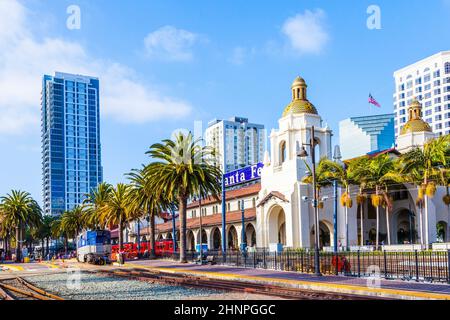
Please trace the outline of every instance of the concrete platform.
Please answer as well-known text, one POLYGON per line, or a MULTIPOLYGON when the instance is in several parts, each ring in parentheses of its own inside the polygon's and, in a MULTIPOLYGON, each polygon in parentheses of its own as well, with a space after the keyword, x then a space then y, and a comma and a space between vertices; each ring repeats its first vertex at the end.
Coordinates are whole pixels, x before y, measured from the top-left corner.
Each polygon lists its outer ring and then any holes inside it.
POLYGON ((287 272, 261 269, 245 268, 218 265, 210 266, 191 264, 183 264, 166 260, 140 260, 138 261, 126 262, 122 268, 141 268, 165 272, 207 277, 215 279, 221 279, 251 282, 255 282, 288 287, 318 291, 346 294, 351 294, 374 297, 374 299, 381 298, 412 300, 450 300, 450 285, 442 284, 421 283, 410 281, 404 281, 377 279, 377 283, 374 283, 374 279, 347 277, 343 276, 323 276, 319 277, 309 274, 302 274, 294 272, 287 272))

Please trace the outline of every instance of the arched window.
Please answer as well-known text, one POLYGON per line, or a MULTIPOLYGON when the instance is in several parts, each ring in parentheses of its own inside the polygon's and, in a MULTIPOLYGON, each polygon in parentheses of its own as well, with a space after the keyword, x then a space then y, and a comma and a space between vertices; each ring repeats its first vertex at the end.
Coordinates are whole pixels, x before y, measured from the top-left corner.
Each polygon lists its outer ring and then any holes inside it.
POLYGON ((280 159, 280 165, 286 161, 286 142, 284 141, 283 140, 280 144, 280 151, 279 149, 280 155, 279 154, 280 159))

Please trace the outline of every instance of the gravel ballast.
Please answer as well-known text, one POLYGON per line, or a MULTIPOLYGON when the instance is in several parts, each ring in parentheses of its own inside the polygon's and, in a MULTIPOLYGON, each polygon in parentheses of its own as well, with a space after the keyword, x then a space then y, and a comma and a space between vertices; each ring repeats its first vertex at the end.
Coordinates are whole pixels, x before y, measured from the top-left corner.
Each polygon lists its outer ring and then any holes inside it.
POLYGON ((38 287, 57 295, 65 299, 74 300, 169 300, 204 299, 208 297, 218 295, 218 291, 204 289, 190 288, 175 286, 155 284, 139 281, 86 273, 79 273, 80 276, 66 273, 37 276, 28 277, 25 279, 38 287))

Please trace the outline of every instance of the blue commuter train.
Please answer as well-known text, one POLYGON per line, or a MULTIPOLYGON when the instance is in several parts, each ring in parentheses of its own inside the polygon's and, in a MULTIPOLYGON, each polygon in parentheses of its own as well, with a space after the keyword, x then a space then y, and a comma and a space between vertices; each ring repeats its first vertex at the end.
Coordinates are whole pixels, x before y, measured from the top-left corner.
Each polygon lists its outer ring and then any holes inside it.
POLYGON ((80 262, 96 264, 106 264, 111 262, 111 235, 110 231, 106 230, 97 230, 93 231, 86 231, 80 234, 77 238, 77 260, 80 262))

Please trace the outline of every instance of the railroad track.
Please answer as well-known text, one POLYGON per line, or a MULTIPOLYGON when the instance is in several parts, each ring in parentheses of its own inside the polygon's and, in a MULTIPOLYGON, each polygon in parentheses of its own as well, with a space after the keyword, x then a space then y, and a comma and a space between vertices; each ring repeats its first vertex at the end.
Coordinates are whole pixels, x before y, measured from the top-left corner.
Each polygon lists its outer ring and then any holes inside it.
POLYGON ((211 279, 206 277, 189 276, 181 274, 171 274, 162 272, 136 269, 119 269, 117 270, 102 270, 92 271, 115 277, 120 277, 135 280, 168 285, 173 285, 222 291, 255 294, 294 300, 367 300, 371 299, 370 297, 350 295, 327 292, 321 292, 270 285, 258 283, 224 280, 211 279))
POLYGON ((13 279, 4 280, 0 282, 0 299, 3 300, 64 300, 63 298, 59 297, 37 287, 28 282, 22 278, 18 277, 13 279))

